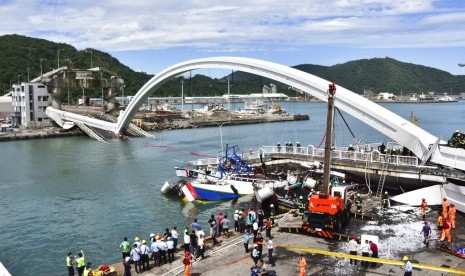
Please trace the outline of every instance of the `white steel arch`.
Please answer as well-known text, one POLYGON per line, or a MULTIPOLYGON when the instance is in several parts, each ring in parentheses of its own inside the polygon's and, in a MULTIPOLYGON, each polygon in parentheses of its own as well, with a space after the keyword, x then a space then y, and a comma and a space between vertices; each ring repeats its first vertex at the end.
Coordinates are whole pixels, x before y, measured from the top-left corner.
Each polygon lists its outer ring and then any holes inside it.
MULTIPOLYGON (((327 101, 327 92, 328 86, 331 82, 318 77, 290 67, 266 61, 248 58, 234 57, 214 57, 191 60, 176 64, 164 70, 152 78, 139 90, 125 110, 118 119, 115 132, 119 132, 127 127, 138 109, 154 91, 170 78, 191 70, 210 68, 230 69, 247 72, 275 80, 296 88, 323 101, 327 101)), ((394 113, 363 97, 340 86, 336 87, 335 106, 357 118, 395 141, 411 150, 415 155, 421 158, 428 152, 428 147, 435 143, 437 138, 394 113)))

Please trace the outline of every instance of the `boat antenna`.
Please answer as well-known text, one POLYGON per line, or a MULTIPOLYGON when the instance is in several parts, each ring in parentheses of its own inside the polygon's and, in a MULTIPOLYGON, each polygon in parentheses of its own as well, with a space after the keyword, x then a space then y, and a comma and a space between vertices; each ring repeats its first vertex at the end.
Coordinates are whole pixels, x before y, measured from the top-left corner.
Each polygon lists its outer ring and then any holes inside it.
POLYGON ((333 124, 334 102, 334 98, 336 91, 336 86, 334 83, 330 83, 328 91, 328 101, 327 118, 326 131, 325 150, 324 163, 322 191, 324 193, 328 192, 329 185, 330 169, 331 147, 332 128, 333 124))

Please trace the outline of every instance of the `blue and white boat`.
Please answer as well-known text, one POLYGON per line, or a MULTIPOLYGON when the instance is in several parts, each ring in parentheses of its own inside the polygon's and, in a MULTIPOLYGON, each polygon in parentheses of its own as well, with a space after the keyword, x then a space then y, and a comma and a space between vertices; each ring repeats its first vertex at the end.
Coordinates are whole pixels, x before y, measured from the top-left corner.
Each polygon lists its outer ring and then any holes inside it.
POLYGON ((216 181, 211 181, 207 180, 203 181, 199 179, 194 180, 190 182, 197 193, 199 200, 208 200, 210 201, 235 199, 242 196, 254 194, 254 187, 259 189, 266 188, 273 190, 277 188, 283 188, 288 185, 288 180, 273 180, 265 179, 260 176, 254 175, 237 175, 233 174, 216 181))
POLYGON ((230 147, 226 147, 225 156, 214 159, 203 159, 193 162, 189 162, 197 169, 179 168, 175 168, 177 176, 187 179, 194 189, 197 195, 196 199, 212 201, 223 200, 231 200, 246 195, 254 194, 254 186, 259 188, 263 187, 278 188, 286 186, 288 182, 285 180, 270 180, 259 174, 254 174, 252 169, 248 164, 244 157, 237 153, 237 145, 230 147))

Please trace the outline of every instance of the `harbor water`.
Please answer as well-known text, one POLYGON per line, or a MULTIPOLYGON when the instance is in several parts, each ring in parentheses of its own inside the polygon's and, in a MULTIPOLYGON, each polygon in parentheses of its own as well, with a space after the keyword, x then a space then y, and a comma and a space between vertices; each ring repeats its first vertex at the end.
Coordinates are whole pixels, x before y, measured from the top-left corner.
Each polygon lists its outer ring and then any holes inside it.
MULTIPOLYGON (((1 167, 0 190, 0 260, 12 275, 66 275, 65 256, 69 250, 76 254, 82 249, 94 266, 118 262, 120 255, 117 247, 125 235, 132 239, 136 236, 147 239, 151 232, 162 232, 166 227, 182 229, 197 218, 205 229, 209 217, 222 211, 232 215, 235 209, 246 208, 252 204, 251 198, 241 199, 237 201, 202 203, 186 203, 161 195, 160 188, 166 180, 176 182, 173 167, 184 165, 186 161, 207 156, 216 156, 220 154, 221 144, 238 145, 243 151, 288 142, 319 146, 323 138, 326 119, 326 103, 280 103, 288 112, 311 115, 309 121, 201 128, 155 132, 156 139, 143 139, 137 138, 127 141, 98 142, 87 137, 75 137, 7 142, 0 143, 1 167)), ((421 127, 446 141, 456 129, 465 130, 465 102, 438 104, 381 104, 407 120, 413 110, 421 127)), ((387 137, 347 114, 343 113, 352 131, 362 143, 389 142, 387 137)), ((356 144, 341 119, 336 119, 336 144, 341 145, 356 144)))

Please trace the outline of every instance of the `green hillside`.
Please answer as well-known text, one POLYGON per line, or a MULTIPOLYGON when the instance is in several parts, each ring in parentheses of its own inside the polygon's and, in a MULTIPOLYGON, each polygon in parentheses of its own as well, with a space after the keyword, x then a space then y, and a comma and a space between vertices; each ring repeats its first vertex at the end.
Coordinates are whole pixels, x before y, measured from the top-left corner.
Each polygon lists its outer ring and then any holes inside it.
MULTIPOLYGON (((60 66, 66 66, 80 69, 94 67, 103 67, 117 74, 126 81, 125 95, 134 95, 152 76, 142 72, 136 72, 108 54, 95 49, 78 50, 71 45, 17 35, 5 35, 0 37, 0 84, 4 93, 9 90, 10 84, 29 80, 40 75, 41 65, 44 73, 58 67, 58 52, 60 56, 60 66)), ((396 94, 418 93, 432 91, 439 93, 450 92, 457 94, 465 91, 465 76, 455 76, 447 72, 432 68, 398 61, 390 58, 375 58, 352 61, 332 66, 325 66, 305 64, 294 66, 294 68, 310 73, 333 82, 357 93, 362 93, 364 89, 371 89, 374 93, 389 92, 396 94)), ((177 77, 167 82, 157 92, 157 96, 181 96, 181 81, 184 80, 184 96, 215 96, 227 94, 227 78, 230 77, 231 93, 235 94, 258 93, 263 85, 273 83, 278 84, 278 92, 294 96, 298 93, 289 89, 287 85, 280 84, 273 80, 242 72, 235 72, 220 79, 214 79, 201 75, 195 75, 194 71, 192 78, 177 77)), ((80 97, 80 91, 73 91, 71 96, 75 99, 80 97)), ((98 97, 100 91, 89 91, 90 96, 98 97)))

